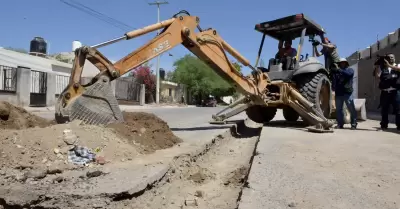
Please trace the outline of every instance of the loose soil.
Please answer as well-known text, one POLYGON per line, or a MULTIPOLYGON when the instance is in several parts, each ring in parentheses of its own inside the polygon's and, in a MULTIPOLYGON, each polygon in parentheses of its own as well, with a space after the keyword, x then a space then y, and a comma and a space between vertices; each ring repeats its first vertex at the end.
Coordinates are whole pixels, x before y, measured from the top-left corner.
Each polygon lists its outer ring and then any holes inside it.
MULTIPOLYGON (((90 194, 96 193, 99 188, 104 189, 105 185, 125 184, 123 179, 105 180, 99 177, 109 174, 111 169, 115 176, 120 175, 127 179, 131 178, 136 179, 138 174, 133 174, 136 168, 134 162, 140 161, 141 155, 160 149, 171 147, 182 140, 175 136, 164 121, 152 114, 142 113, 130 113, 124 112, 125 122, 121 124, 112 124, 107 127, 102 126, 86 125, 77 120, 66 124, 56 124, 55 121, 50 121, 30 113, 21 107, 17 107, 7 102, 0 102, 0 206, 20 206, 24 207, 30 205, 33 201, 37 201, 54 187, 59 189, 52 192, 53 196, 49 197, 50 208, 53 208, 52 201, 59 201, 65 197, 67 202, 75 202, 74 196, 62 196, 66 192, 72 194, 83 192, 82 184, 94 189, 87 193, 90 203, 90 194), (97 156, 97 160, 86 165, 76 165, 68 161, 68 151, 75 145, 86 147, 97 156), (68 138, 66 132, 70 133, 68 138)), ((65 208, 61 204, 55 207, 65 208)))
POLYGON ((4 101, 0 101, 0 129, 23 129, 35 127, 46 127, 57 124, 54 122, 56 121, 50 121, 30 113, 23 108, 15 106, 9 103, 4 101))
POLYGON ((117 123, 108 125, 109 128, 111 128, 120 136, 127 139, 131 142, 135 142, 139 143, 144 146, 144 151, 146 154, 154 152, 154 151, 171 147, 178 143, 183 141, 172 133, 167 123, 155 115, 150 113, 138 112, 123 112, 123 114, 125 121, 124 123, 117 123))
POLYGON ((93 152, 98 151, 95 155, 103 156, 106 161, 112 162, 131 159, 138 155, 143 148, 139 144, 121 139, 112 131, 103 127, 86 125, 80 125, 80 121, 75 121, 68 124, 60 124, 44 128, 33 128, 22 130, 2 130, 0 138, 0 167, 19 168, 45 169, 53 164, 59 164, 65 166, 72 164, 67 162, 67 151, 74 146, 67 144, 63 135, 63 131, 69 129, 75 136, 76 144, 91 149, 93 152))
MULTIPOLYGON (((29 127, 33 128, 20 130, 6 129, 1 130, 0 139, 0 208, 73 208, 185 208, 193 205, 197 208, 203 209, 214 208, 236 208, 238 199, 244 183, 259 135, 249 136, 243 133, 238 136, 232 136, 230 132, 218 139, 204 151, 193 156, 189 154, 174 158, 171 169, 146 187, 152 191, 129 194, 131 182, 140 182, 149 175, 156 173, 166 167, 154 161, 152 165, 147 164, 140 155, 173 146, 182 141, 173 134, 166 123, 154 115, 146 113, 133 113, 123 112, 126 122, 118 124, 111 124, 106 127, 87 125, 82 125, 80 121, 49 126, 42 122, 47 120, 32 115, 19 108, 21 114, 26 113, 25 118, 33 118, 30 126, 13 126, 18 128, 29 127), (86 147, 95 152, 97 156, 104 157, 103 163, 91 163, 86 166, 79 166, 69 163, 67 157, 67 151, 72 147, 71 143, 86 147), (71 130, 72 134, 76 136, 74 141, 64 136, 64 130, 71 130), (142 171, 148 172, 145 176, 142 171), (127 193, 122 189, 128 189, 127 193)), ((10 113, 8 119, 12 118, 10 113)), ((7 106, 8 109, 15 110, 7 106)))
POLYGON ((79 121, 74 121, 68 124, 58 124, 30 113, 24 109, 13 105, 7 102, 0 102, 0 167, 19 168, 44 169, 55 163, 65 166, 72 164, 67 162, 67 152, 74 146, 64 138, 63 132, 69 129, 76 138, 76 145, 84 146, 93 151, 97 151, 96 155, 104 157, 106 162, 126 161, 133 158, 138 155, 153 152, 156 150, 171 147, 182 140, 175 136, 164 121, 152 114, 144 113, 132 113, 124 112, 125 122, 121 124, 112 124, 108 128, 100 126, 86 125, 81 125, 79 121))

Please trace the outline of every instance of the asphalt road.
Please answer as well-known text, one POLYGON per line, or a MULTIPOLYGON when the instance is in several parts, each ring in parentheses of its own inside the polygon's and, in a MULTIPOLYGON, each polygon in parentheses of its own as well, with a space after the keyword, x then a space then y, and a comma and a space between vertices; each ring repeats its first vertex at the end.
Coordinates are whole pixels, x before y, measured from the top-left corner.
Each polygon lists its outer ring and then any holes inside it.
MULTIPOLYGON (((126 111, 134 112, 136 111, 152 113, 156 115, 162 119, 167 122, 173 132, 179 137, 185 140, 200 140, 206 138, 208 139, 213 137, 226 131, 232 124, 224 125, 214 125, 207 123, 212 119, 212 115, 223 109, 225 107, 167 107, 160 107, 138 108, 133 106, 126 111)), ((54 119, 54 111, 46 111, 42 112, 35 112, 33 113, 48 119, 54 119)), ((240 120, 245 118, 245 113, 243 113, 231 118, 230 120, 240 120)))

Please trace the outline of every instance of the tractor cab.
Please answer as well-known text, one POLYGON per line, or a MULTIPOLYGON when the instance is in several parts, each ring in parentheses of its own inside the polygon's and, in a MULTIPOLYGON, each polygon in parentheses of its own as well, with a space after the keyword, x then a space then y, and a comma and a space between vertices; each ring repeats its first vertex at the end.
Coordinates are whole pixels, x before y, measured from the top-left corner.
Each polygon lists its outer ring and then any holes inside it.
POLYGON ((274 47, 277 52, 274 57, 270 57, 267 68, 262 67, 258 67, 262 72, 267 72, 271 80, 292 80, 296 75, 324 70, 325 70, 325 66, 321 64, 315 56, 315 53, 313 49, 312 56, 302 54, 305 38, 308 37, 308 41, 312 43, 316 42, 315 37, 319 36, 323 41, 325 32, 323 28, 303 14, 297 14, 270 21, 256 24, 255 29, 263 34, 257 58, 256 67, 258 66, 258 62, 263 48, 265 37, 268 36, 273 38, 279 41, 280 49, 274 47), (297 46, 291 45, 291 41, 299 39, 299 42, 297 46))

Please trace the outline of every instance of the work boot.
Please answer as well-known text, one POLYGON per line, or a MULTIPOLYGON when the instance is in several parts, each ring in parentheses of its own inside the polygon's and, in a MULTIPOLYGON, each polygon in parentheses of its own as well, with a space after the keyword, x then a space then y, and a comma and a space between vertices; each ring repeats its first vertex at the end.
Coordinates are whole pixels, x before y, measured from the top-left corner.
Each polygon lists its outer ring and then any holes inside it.
POLYGON ((387 127, 382 127, 381 125, 381 127, 376 130, 379 131, 386 131, 387 129, 387 127))
POLYGON ((357 128, 357 124, 358 126, 357 122, 355 125, 351 125, 351 130, 356 130, 357 128))
POLYGON ((343 129, 343 125, 338 125, 334 127, 336 128, 334 129, 343 129))

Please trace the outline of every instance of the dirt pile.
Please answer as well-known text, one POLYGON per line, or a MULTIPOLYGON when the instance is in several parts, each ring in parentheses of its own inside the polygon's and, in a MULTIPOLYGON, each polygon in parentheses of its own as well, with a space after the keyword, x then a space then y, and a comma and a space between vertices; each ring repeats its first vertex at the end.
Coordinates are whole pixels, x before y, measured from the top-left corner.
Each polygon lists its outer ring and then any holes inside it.
MULTIPOLYGON (((175 136, 164 121, 152 114, 142 113, 130 113, 124 112, 125 122, 121 124, 112 124, 107 127, 102 126, 86 125, 77 120, 66 124, 58 124, 29 113, 25 109, 14 106, 6 102, 0 102, 0 206, 24 206, 47 199, 50 205, 43 208, 53 208, 53 203, 65 198, 68 203, 72 203, 85 196, 90 203, 97 201, 92 199, 99 191, 103 192, 104 186, 96 190, 101 185, 107 183, 114 186, 116 181, 120 183, 131 177, 132 173, 129 169, 136 165, 134 159, 145 153, 153 152, 156 150, 171 147, 182 140, 175 136)), ((145 170, 154 168, 148 167, 136 166, 145 170)), ((133 174, 132 179, 138 178, 133 174)), ((64 208, 60 202, 60 208, 64 208)))
POLYGON ((3 167, 22 169, 28 168, 33 169, 46 169, 54 164, 65 166, 73 165, 68 158, 71 150, 75 145, 83 147, 96 156, 102 157, 98 163, 103 164, 110 162, 128 161, 136 157, 137 155, 150 153, 156 150, 171 147, 182 140, 175 136, 164 121, 152 114, 144 113, 130 113, 124 112, 125 122, 121 124, 112 124, 108 127, 88 125, 82 125, 80 121, 74 121, 68 124, 59 124, 34 115, 19 107, 14 106, 6 102, 0 102, 0 113, 1 119, 0 130, 0 166, 3 167), (71 137, 66 137, 67 132, 71 137))
POLYGON ((153 114, 149 113, 139 112, 123 112, 125 123, 111 124, 107 126, 113 130, 120 136, 125 138, 131 142, 135 142, 139 143, 144 146, 145 153, 151 153, 157 150, 171 147, 178 143, 182 142, 182 140, 173 134, 168 125, 168 124, 153 114))
POLYGON ((9 103, 4 101, 0 101, 0 129, 23 129, 35 127, 47 127, 51 125, 56 125, 55 121, 50 121, 32 114, 27 111, 23 108, 15 106, 9 103))
POLYGON ((133 158, 138 155, 141 149, 140 145, 133 143, 128 144, 125 140, 121 139, 110 130, 102 127, 96 126, 80 125, 79 120, 68 124, 61 124, 43 128, 33 128, 22 130, 2 130, 0 138, 0 166, 3 167, 25 169, 23 168, 41 169, 45 169, 55 164, 59 166, 69 166, 74 164, 68 162, 68 151, 74 146, 73 144, 88 148, 97 156, 103 156, 106 162, 125 161, 133 158), (71 130, 76 137, 72 140, 67 141, 63 134, 67 130, 71 130))

